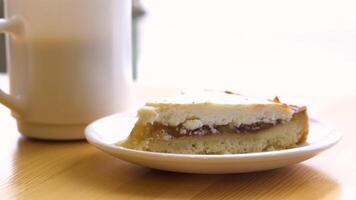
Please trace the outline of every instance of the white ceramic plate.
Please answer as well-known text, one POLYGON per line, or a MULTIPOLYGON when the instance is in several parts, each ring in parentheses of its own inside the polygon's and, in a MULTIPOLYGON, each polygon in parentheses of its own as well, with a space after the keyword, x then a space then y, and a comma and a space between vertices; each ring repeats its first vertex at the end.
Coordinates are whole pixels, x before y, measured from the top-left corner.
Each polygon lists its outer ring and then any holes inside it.
POLYGON ((158 153, 141 151, 129 149, 116 145, 127 138, 137 119, 133 113, 120 113, 103 118, 96 121, 89 125, 86 129, 86 137, 89 142, 105 152, 110 154, 120 159, 139 165, 151 168, 176 172, 195 173, 220 174, 227 173, 237 173, 267 170, 281 167, 301 162, 308 159, 329 148, 338 142, 341 138, 341 134, 315 118, 311 118, 310 123, 310 133, 306 144, 292 149, 257 153, 219 155, 202 155, 180 154, 158 153))

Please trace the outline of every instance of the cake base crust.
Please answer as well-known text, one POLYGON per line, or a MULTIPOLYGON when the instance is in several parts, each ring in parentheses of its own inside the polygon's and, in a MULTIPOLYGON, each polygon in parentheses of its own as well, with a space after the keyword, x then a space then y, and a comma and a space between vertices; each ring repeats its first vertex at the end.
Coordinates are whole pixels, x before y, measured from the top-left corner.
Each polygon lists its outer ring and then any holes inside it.
POLYGON ((232 133, 226 132, 217 134, 213 134, 198 136, 189 136, 173 137, 161 131, 152 131, 150 127, 138 124, 134 128, 127 141, 122 144, 124 147, 133 149, 156 152, 190 154, 229 154, 246 153, 268 151, 286 149, 296 147, 297 145, 305 142, 308 134, 308 117, 305 110, 294 115, 291 121, 275 125, 275 126, 252 133, 232 133))

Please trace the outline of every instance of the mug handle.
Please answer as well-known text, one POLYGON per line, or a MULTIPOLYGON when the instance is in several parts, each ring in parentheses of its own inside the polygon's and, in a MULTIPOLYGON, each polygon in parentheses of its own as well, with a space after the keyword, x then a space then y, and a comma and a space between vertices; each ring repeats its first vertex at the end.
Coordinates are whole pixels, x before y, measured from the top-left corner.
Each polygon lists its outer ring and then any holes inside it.
MULTIPOLYGON (((2 90, 0 88, 0 103, 4 105, 13 111, 19 114, 20 113, 22 113, 22 106, 20 102, 17 98, 6 93, 2 90)), ((1 19, 0 17, 0 33, 7 33, 12 34, 18 31, 19 29, 18 22, 20 21, 15 18, 7 19, 1 19)))

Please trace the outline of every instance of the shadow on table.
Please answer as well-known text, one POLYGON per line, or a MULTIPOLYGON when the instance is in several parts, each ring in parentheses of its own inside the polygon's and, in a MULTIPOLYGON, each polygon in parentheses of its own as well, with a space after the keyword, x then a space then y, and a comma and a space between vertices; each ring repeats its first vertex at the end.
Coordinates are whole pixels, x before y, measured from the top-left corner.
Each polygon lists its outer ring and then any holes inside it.
MULTIPOLYGON (((98 196, 126 197, 124 199, 132 198, 136 199, 147 198, 182 199, 186 198, 201 199, 217 199, 225 198, 229 199, 244 198, 248 199, 253 198, 296 199, 322 199, 328 197, 338 198, 340 194, 340 189, 336 181, 327 175, 315 169, 304 164, 300 164, 278 169, 262 172, 239 174, 215 175, 202 175, 175 173, 149 169, 137 166, 121 161, 110 156, 93 148, 87 147, 92 149, 85 153, 72 158, 73 164, 69 171, 61 173, 59 178, 68 181, 68 186, 73 187, 80 186, 88 189, 87 193, 92 193, 98 196)), ((45 153, 46 150, 50 151, 51 143, 42 143, 21 139, 19 143, 18 157, 25 156, 26 152, 26 148, 38 148, 38 154, 45 153)), ((66 148, 70 146, 87 145, 78 143, 61 143, 58 148, 66 148)), ((15 166, 15 169, 21 170, 21 166, 15 166)))
POLYGON ((313 168, 303 164, 295 165, 279 169, 262 172, 239 174, 215 175, 205 175, 174 173, 148 169, 131 165, 113 158, 103 158, 104 154, 100 152, 92 154, 87 160, 88 164, 85 171, 74 173, 72 178, 76 181, 81 181, 81 184, 87 184, 91 181, 97 182, 100 187, 108 193, 113 194, 117 194, 126 198, 155 198, 172 199, 197 198, 197 199, 242 198, 251 199, 249 198, 268 197, 276 199, 276 192, 281 199, 300 199, 302 194, 303 199, 322 199, 326 196, 337 197, 340 193, 340 189, 337 183, 329 176, 313 168), (92 178, 88 178, 88 174, 95 170, 97 174, 92 176, 92 178), (111 189, 108 191, 108 184, 111 189))

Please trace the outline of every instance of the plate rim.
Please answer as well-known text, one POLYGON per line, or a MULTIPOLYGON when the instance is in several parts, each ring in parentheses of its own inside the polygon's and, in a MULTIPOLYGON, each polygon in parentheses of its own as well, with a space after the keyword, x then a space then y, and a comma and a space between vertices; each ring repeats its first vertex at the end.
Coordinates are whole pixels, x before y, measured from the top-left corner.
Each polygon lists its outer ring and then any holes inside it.
POLYGON ((116 145, 116 144, 125 140, 120 140, 114 143, 108 143, 101 140, 98 136, 99 134, 95 128, 96 124, 100 123, 103 121, 123 115, 123 116, 128 115, 134 116, 134 112, 122 112, 114 114, 95 120, 86 127, 85 132, 85 136, 88 142, 97 147, 103 150, 106 150, 111 152, 115 151, 116 153, 123 152, 127 153, 131 155, 140 155, 152 157, 163 157, 167 158, 184 159, 207 160, 212 159, 216 160, 227 159, 232 159, 232 158, 241 160, 246 159, 250 159, 257 158, 255 159, 266 158, 276 158, 292 156, 308 153, 314 153, 316 154, 325 150, 333 146, 339 142, 342 138, 342 133, 332 126, 327 125, 327 121, 319 117, 309 117, 309 122, 317 122, 319 123, 328 130, 328 135, 317 143, 306 145, 301 146, 290 149, 279 150, 263 152, 259 152, 238 154, 181 154, 169 153, 151 152, 131 149, 116 145))

